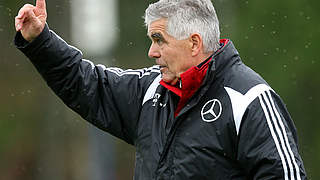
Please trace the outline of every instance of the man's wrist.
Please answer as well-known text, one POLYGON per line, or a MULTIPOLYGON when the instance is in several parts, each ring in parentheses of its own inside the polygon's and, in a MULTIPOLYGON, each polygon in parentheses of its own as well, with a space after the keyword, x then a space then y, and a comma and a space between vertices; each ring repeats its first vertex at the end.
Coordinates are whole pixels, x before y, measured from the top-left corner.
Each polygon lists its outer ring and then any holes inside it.
POLYGON ((32 35, 28 37, 23 36, 23 32, 22 34, 23 38, 30 43, 36 39, 43 31, 46 25, 46 24, 42 25, 41 27, 37 28, 36 33, 35 33, 32 35))
POLYGON ((22 35, 20 31, 16 33, 16 35, 14 41, 15 46, 19 49, 23 49, 29 47, 27 46, 32 46, 32 44, 37 44, 39 42, 43 41, 43 39, 46 39, 48 35, 47 34, 49 33, 49 29, 47 24, 45 24, 44 28, 43 28, 41 33, 30 41, 30 40, 25 39, 22 35))

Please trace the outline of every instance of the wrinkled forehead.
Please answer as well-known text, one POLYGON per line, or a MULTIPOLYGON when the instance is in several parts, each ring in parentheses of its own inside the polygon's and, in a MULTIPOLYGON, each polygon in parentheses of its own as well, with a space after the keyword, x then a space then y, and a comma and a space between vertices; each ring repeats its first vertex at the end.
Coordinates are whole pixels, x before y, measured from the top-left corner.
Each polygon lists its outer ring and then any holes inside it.
POLYGON ((160 32, 165 33, 167 29, 167 19, 165 18, 161 18, 159 19, 154 21, 149 24, 148 29, 147 35, 150 36, 151 36, 152 33, 156 32, 160 32))

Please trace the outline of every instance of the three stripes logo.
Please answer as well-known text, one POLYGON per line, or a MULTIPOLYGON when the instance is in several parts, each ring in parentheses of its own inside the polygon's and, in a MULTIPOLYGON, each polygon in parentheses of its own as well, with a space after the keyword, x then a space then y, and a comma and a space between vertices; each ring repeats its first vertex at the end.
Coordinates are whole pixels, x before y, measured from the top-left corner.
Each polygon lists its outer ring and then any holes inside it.
POLYGON ((264 92, 258 96, 267 121, 268 126, 270 130, 271 134, 282 162, 282 165, 284 170, 285 180, 291 179, 292 180, 301 180, 299 169, 299 168, 296 162, 295 157, 291 148, 290 145, 285 127, 285 126, 279 113, 271 96, 271 95, 270 91, 266 91, 264 92))

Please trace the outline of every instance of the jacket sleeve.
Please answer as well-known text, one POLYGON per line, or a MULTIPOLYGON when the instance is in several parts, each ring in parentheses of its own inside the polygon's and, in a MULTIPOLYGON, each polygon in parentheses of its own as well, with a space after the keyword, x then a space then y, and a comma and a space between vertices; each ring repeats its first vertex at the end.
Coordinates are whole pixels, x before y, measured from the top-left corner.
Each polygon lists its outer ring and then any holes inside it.
POLYGON ((15 45, 28 57, 45 80, 50 88, 62 99, 64 103, 88 121, 99 128, 112 134, 113 135, 122 139, 130 144, 134 144, 136 134, 135 131, 138 121, 142 105, 142 101, 146 87, 152 82, 152 80, 159 72, 157 67, 153 67, 148 69, 134 70, 129 70, 125 71, 118 68, 107 68, 101 65, 94 65, 90 61, 82 59, 82 53, 77 49, 69 45, 53 32, 49 30, 48 25, 35 40, 30 43, 25 41, 19 32, 15 36, 15 45))
POLYGON ((238 148, 237 157, 241 165, 249 176, 249 179, 260 180, 264 179, 281 180, 303 180, 307 179, 306 174, 302 160, 299 154, 298 149, 296 130, 292 120, 285 106, 278 95, 272 90, 268 90, 259 95, 248 107, 243 117, 238 138, 238 148))

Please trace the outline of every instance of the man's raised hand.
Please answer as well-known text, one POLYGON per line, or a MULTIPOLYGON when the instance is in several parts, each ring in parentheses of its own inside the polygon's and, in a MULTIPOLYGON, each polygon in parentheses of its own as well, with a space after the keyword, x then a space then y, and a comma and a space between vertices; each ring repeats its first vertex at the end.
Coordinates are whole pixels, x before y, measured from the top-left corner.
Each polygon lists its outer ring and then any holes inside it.
POLYGON ((34 6, 30 4, 26 4, 20 9, 18 14, 15 18, 15 25, 16 31, 20 31, 24 39, 30 42, 36 38, 43 30, 46 22, 47 16, 46 8, 46 4, 45 0, 36 0, 36 6, 34 6))

